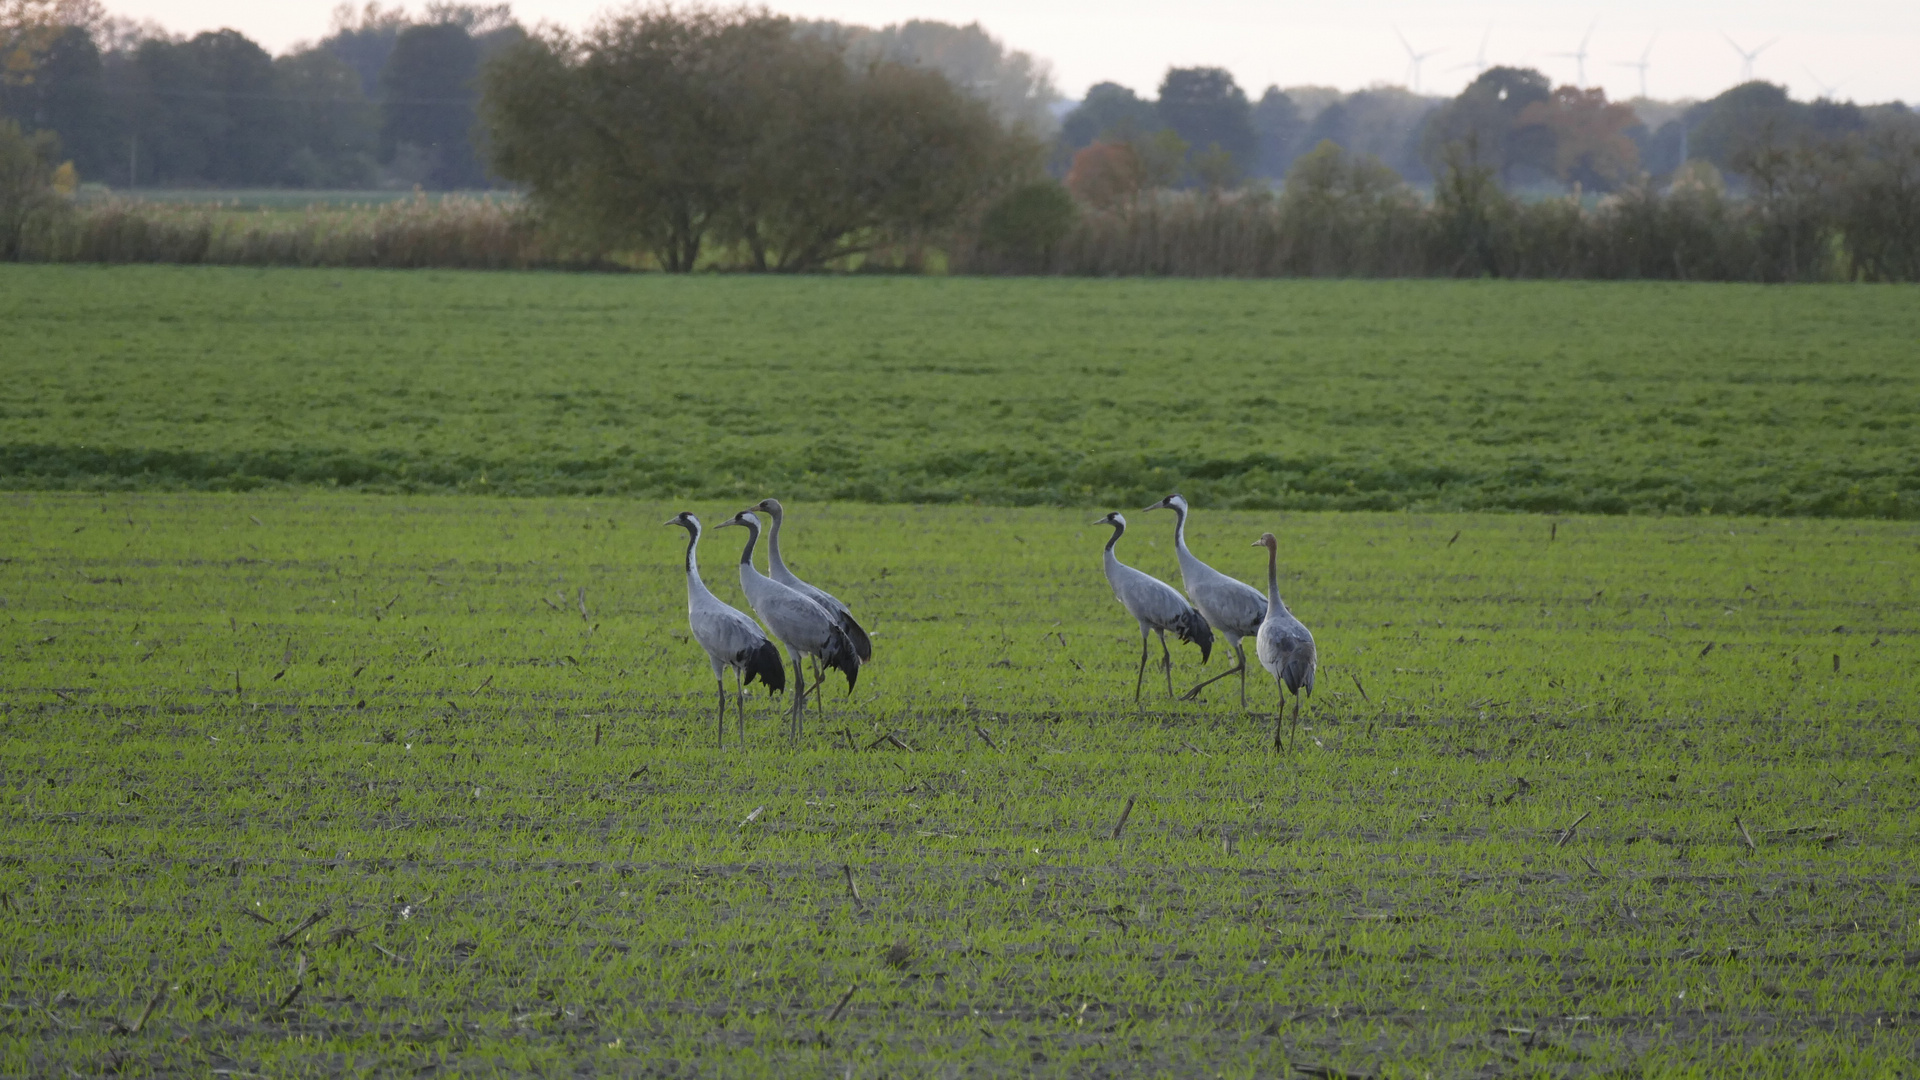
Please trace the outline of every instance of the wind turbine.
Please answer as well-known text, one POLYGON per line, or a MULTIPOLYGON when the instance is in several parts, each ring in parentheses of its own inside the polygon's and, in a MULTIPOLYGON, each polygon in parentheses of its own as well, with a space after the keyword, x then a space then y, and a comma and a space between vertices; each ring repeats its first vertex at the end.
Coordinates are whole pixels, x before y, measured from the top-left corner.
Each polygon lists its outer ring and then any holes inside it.
POLYGON ((1444 50, 1438 49, 1421 52, 1416 51, 1396 26, 1393 30, 1407 53, 1409 60, 1408 69, 1412 91, 1418 95, 1420 89, 1420 70, 1424 60, 1444 50))
POLYGON ((1804 69, 1819 90, 1822 99, 1833 101, 1837 100, 1834 95, 1846 84, 1846 80, 1835 84, 1828 84, 1816 73, 1810 67, 1804 69))
POLYGON ((1750 50, 1744 49, 1728 35, 1722 34, 1732 48, 1742 57, 1742 83, 1753 81, 1753 67, 1755 59, 1767 49, 1778 42, 1778 38, 1771 39, 1757 48, 1750 50))
POLYGON ((1648 98, 1647 81, 1647 74, 1650 67, 1650 53, 1657 38, 1657 34, 1650 39, 1638 60, 1631 62, 1617 62, 1616 66, 1628 68, 1637 70, 1639 79, 1639 97, 1644 100, 1648 98))
POLYGON ((1490 37, 1492 26, 1489 25, 1482 38, 1474 60, 1454 66, 1451 70, 1473 69, 1476 78, 1485 72, 1488 66, 1486 59, 1486 50, 1490 37))
POLYGON ((1551 54, 1556 57, 1571 58, 1576 59, 1577 69, 1577 84, 1582 90, 1587 86, 1584 71, 1584 62, 1588 55, 1588 44, 1597 24, 1597 20, 1588 27, 1577 51, 1551 54))

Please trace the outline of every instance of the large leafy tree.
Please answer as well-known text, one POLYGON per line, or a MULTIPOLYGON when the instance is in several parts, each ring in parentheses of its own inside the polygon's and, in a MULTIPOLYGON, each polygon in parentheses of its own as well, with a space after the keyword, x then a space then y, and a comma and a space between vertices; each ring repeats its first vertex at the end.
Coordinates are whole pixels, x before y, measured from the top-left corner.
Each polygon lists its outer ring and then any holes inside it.
POLYGON ((1130 142, 1150 135, 1165 126, 1152 102, 1141 99, 1129 88, 1110 82, 1102 82, 1091 87, 1082 101, 1062 122, 1060 141, 1066 149, 1076 151, 1098 141, 1130 142))
POLYGON ((1537 70, 1495 66, 1480 75, 1457 97, 1431 113, 1420 138, 1421 156, 1436 175, 1460 166, 1490 169, 1503 185, 1534 177, 1556 175, 1553 135, 1548 126, 1520 123, 1520 116, 1531 106, 1548 104, 1552 94, 1549 80, 1537 70))
POLYGON ((759 269, 811 269, 882 243, 912 239, 954 224, 1008 179, 1030 169, 1037 148, 998 123, 987 103, 960 92, 937 72, 886 61, 850 62, 843 43, 816 35, 797 35, 791 22, 758 11, 658 8, 633 11, 604 21, 582 38, 555 31, 506 49, 483 71, 483 117, 497 173, 524 185, 549 217, 603 243, 645 249, 670 271, 692 270, 710 240, 739 243, 759 269))
POLYGON ((1259 165, 1259 147, 1252 121, 1252 108, 1243 90, 1226 70, 1219 68, 1173 68, 1168 71, 1161 84, 1156 110, 1163 123, 1199 153, 1222 152, 1230 156, 1233 167, 1249 173, 1259 165))
POLYGON ((381 152, 389 160, 408 152, 420 158, 420 179, 426 186, 442 189, 485 186, 485 172, 474 150, 472 136, 475 127, 476 81, 480 62, 480 48, 464 26, 449 22, 410 26, 399 34, 381 74, 383 114, 381 152))
POLYGON ((135 53, 131 124, 140 138, 140 181, 241 185, 277 182, 294 145, 271 57, 259 46, 236 31, 204 32, 183 43, 154 39, 141 42, 135 53))

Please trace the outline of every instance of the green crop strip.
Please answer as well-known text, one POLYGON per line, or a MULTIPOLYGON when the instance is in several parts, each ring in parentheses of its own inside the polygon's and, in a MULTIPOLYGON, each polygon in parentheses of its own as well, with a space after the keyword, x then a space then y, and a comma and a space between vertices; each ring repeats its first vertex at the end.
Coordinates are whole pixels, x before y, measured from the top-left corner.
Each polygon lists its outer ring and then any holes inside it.
MULTIPOLYGON (((753 698, 747 751, 712 749, 712 682, 685 625, 676 509, 717 520, 744 503, 278 494, 14 494, 0 499, 0 846, 6 1073, 255 1075, 590 1072, 668 1075, 1277 1075, 1306 1066, 1324 1075, 1903 1075, 1916 1055, 1915 670, 1920 531, 1907 522, 1200 511, 1191 531, 1197 553, 1225 571, 1257 579, 1262 530, 1284 538, 1282 590, 1319 639, 1324 665, 1293 754, 1269 750, 1273 688, 1255 676, 1250 714, 1224 681, 1202 703, 1131 702, 1137 636, 1098 571, 1104 533, 1080 510, 789 504, 794 568, 849 601, 874 633, 876 657, 851 701, 835 692, 798 749, 778 739, 780 703, 753 698)), ((1175 581, 1167 514, 1135 515, 1122 555, 1175 581)), ((732 529, 704 545, 707 581, 737 604, 732 529)), ((1176 683, 1202 674, 1187 648, 1176 653, 1176 683)))
POLYGON ((1208 507, 1742 514, 1913 519, 1920 516, 1920 307, 1911 288, 1458 282, 877 280, 0 266, 7 380, 0 384, 0 488, 234 490, 302 486, 382 491, 730 498, 772 490, 797 499, 1019 505, 1139 505, 1176 487, 1208 507))

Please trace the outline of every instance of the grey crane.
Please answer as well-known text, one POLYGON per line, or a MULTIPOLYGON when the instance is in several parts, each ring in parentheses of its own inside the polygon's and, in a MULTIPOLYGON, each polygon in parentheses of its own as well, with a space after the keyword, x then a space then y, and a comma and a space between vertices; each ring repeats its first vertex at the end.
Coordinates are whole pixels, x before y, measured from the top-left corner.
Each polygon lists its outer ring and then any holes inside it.
POLYGON ((1269 554, 1267 616, 1258 629, 1257 655, 1264 668, 1274 676, 1280 697, 1280 710, 1276 720, 1274 738, 1275 748, 1282 746, 1280 724, 1286 715, 1286 698, 1289 691, 1294 697, 1293 723, 1296 733, 1299 716, 1301 689, 1311 696, 1317 663, 1314 640, 1310 632, 1290 611, 1279 595, 1277 580, 1277 541, 1272 533, 1265 533, 1252 546, 1268 548, 1269 554))
POLYGON ((758 518, 752 511, 742 511, 719 527, 740 526, 748 529, 749 537, 741 555, 739 573, 743 591, 763 623, 787 646, 796 684, 789 737, 797 741, 803 731, 804 705, 807 691, 801 656, 818 658, 830 669, 839 669, 846 675, 850 694, 859 674, 859 661, 852 642, 827 611, 810 598, 760 573, 753 565, 752 554, 762 529, 758 518))
MULTIPOLYGON (((800 579, 789 570, 782 557, 780 542, 781 527, 783 522, 783 507, 777 499, 766 498, 752 508, 768 515, 772 522, 768 538, 769 576, 775 581, 808 597, 825 608, 853 643, 859 661, 863 664, 871 660, 872 650, 869 635, 853 617, 848 607, 836 597, 800 579)), ((816 666, 816 680, 823 677, 816 666)))
POLYGON ((1116 598, 1138 622, 1142 638, 1142 651, 1137 675, 1135 701, 1139 701, 1149 650, 1149 632, 1157 633, 1163 650, 1163 665, 1166 672, 1168 696, 1172 698, 1171 659, 1166 642, 1166 632, 1172 630, 1181 641, 1199 645, 1204 664, 1210 655, 1214 635, 1205 618, 1169 585, 1145 573, 1121 563, 1115 553, 1115 546, 1128 527, 1124 516, 1111 511, 1096 523, 1109 525, 1115 531, 1105 547, 1104 560, 1105 573, 1116 598))
POLYGON ((688 620, 693 636, 709 656, 718 689, 718 743, 723 749, 725 708, 724 671, 730 667, 736 676, 738 744, 745 749, 744 686, 758 678, 771 694, 784 692, 785 677, 778 649, 751 618, 717 598, 703 583, 697 563, 697 546, 702 534, 702 525, 692 513, 683 512, 664 524, 687 529, 689 536, 685 557, 688 599, 688 620))
POLYGON ((1246 662, 1242 642, 1244 638, 1256 635, 1267 614, 1268 599, 1252 586, 1221 573, 1201 561, 1190 552, 1184 535, 1190 507, 1182 495, 1175 493, 1146 508, 1146 512, 1161 509, 1172 509, 1177 515, 1175 546, 1186 595, 1215 631, 1224 636, 1236 655, 1236 666, 1200 683, 1183 695, 1184 699, 1192 700, 1207 686, 1236 672, 1240 675, 1241 708, 1246 708, 1246 662))

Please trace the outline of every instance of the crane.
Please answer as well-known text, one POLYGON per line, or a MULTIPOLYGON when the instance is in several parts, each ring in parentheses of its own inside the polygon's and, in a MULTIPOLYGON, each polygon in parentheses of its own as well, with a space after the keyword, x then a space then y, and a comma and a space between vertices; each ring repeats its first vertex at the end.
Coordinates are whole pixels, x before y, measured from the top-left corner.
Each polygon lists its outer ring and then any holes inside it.
POLYGON ((1175 547, 1187 597, 1215 631, 1223 635, 1236 654, 1236 666, 1198 684, 1184 695, 1184 699, 1193 700, 1203 688, 1236 672, 1240 674, 1240 692, 1242 708, 1246 707, 1246 665, 1242 640, 1257 633, 1268 611, 1267 599, 1254 587, 1219 572, 1198 559, 1188 549, 1184 533, 1190 508, 1183 496, 1175 493, 1146 508, 1144 512, 1168 508, 1176 513, 1175 547))
MULTIPOLYGON (((783 520, 783 507, 777 499, 768 498, 755 505, 754 510, 767 514, 772 522, 768 537, 769 576, 775 581, 811 599, 828 611, 852 642, 859 661, 863 664, 870 661, 872 653, 869 635, 853 617, 848 607, 834 596, 801 580, 788 569, 782 557, 780 545, 780 533, 783 520)), ((816 667, 816 679, 824 678, 816 667)))
POLYGON ((788 650, 796 685, 789 737, 797 742, 803 731, 804 704, 807 692, 801 656, 822 660, 828 668, 840 670, 846 675, 850 694, 859 674, 859 661, 852 642, 825 609, 811 599, 762 574, 753 565, 752 554, 762 529, 758 517, 751 511, 741 511, 719 527, 741 526, 750 532, 740 560, 739 572, 742 588, 759 617, 788 650))
POLYGON ((724 749, 725 690, 723 672, 730 667, 736 676, 738 731, 738 744, 745 749, 744 686, 758 678, 772 694, 784 691, 785 677, 778 649, 751 618, 717 598, 705 585, 698 570, 697 549, 703 526, 692 513, 683 512, 663 524, 685 528, 689 534, 685 558, 688 599, 688 620, 693 636, 709 656, 718 689, 718 745, 724 749))
POLYGON ((1280 697, 1280 711, 1276 718, 1274 741, 1276 749, 1282 745, 1280 725, 1286 714, 1286 695, 1291 692, 1294 699, 1293 725, 1296 732, 1300 707, 1300 692, 1303 688, 1311 696, 1316 666, 1315 646, 1311 633, 1290 611, 1280 597, 1277 582, 1277 541, 1272 533, 1265 533, 1251 546, 1268 548, 1269 554, 1267 614, 1258 631, 1257 654, 1262 664, 1275 678, 1280 697))
POLYGON ((1095 523, 1113 527, 1113 536, 1106 544, 1104 558, 1105 573, 1117 599, 1139 623, 1142 640, 1142 651, 1136 679, 1136 702, 1138 702, 1149 653, 1149 631, 1157 633, 1163 650, 1163 665, 1166 671, 1168 696, 1172 698, 1171 659, 1166 642, 1166 632, 1171 629, 1180 640, 1200 646, 1203 665, 1210 656, 1213 636, 1206 619, 1170 586, 1147 574, 1121 563, 1113 550, 1128 525, 1121 513, 1111 512, 1095 523))

